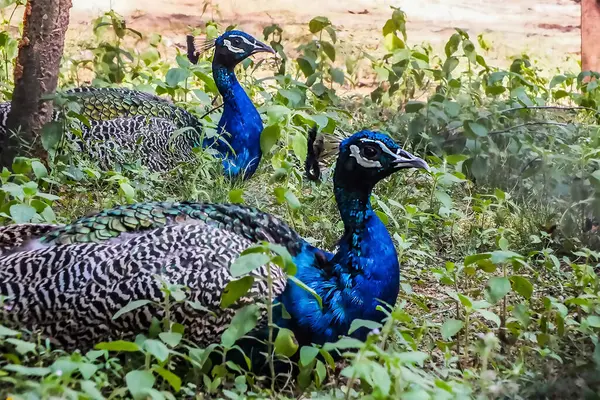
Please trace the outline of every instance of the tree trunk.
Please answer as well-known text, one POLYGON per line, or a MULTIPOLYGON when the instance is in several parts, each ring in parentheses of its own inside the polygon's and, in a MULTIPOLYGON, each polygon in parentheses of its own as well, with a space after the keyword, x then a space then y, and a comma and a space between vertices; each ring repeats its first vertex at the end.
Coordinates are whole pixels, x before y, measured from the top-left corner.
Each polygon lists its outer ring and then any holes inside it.
POLYGON ((69 23, 69 13, 72 5, 71 0, 28 0, 25 8, 23 37, 19 44, 19 51, 14 72, 15 86, 10 111, 7 120, 7 133, 0 140, 0 167, 5 166, 10 167, 15 156, 19 154, 45 158, 40 136, 43 125, 52 119, 52 101, 41 101, 42 97, 55 92, 57 85, 60 61, 63 54, 65 34, 69 23))
POLYGON ((595 71, 600 72, 600 0, 581 0, 581 51, 582 71, 595 71))

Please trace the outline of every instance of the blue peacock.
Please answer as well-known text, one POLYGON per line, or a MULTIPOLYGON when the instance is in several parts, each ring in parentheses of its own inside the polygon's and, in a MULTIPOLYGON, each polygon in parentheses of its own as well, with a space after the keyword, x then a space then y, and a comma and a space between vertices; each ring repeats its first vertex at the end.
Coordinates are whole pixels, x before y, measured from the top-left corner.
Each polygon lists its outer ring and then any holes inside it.
MULTIPOLYGON (((100 341, 131 337, 149 328, 153 316, 162 318, 163 310, 148 304, 113 320, 115 313, 132 301, 146 299, 160 302, 164 297, 155 274, 175 284, 186 285, 190 290, 188 299, 203 307, 191 307, 187 302, 171 309, 171 318, 185 325, 188 338, 203 345, 216 342, 234 315, 234 309, 220 309, 220 298, 227 284, 232 280, 229 267, 242 251, 257 242, 266 241, 284 246, 290 253, 297 267, 296 277, 322 297, 322 309, 314 296, 293 282, 277 267, 269 264, 253 271, 254 276, 265 277, 270 269, 275 301, 283 304, 291 318, 276 317, 277 326, 292 329, 301 344, 330 342, 347 333, 351 323, 356 318, 380 321, 385 317, 376 307, 381 302, 395 304, 399 289, 399 263, 392 239, 370 204, 370 193, 378 182, 401 169, 414 168, 429 169, 426 162, 404 150, 386 134, 364 130, 341 141, 334 171, 334 192, 344 229, 337 251, 332 253, 314 247, 280 219, 256 209, 237 205, 184 202, 172 203, 142 203, 116 207, 85 217, 65 226, 26 224, 0 228, 0 294, 10 297, 3 309, 3 320, 42 333, 58 344, 70 349, 90 346, 100 341)), ((251 303, 268 292, 265 279, 256 279, 249 293, 236 302, 237 306, 251 303)), ((352 335, 363 341, 368 332, 363 328, 352 335)), ((260 328, 264 332, 266 314, 263 308, 260 328)))
MULTIPOLYGON (((235 66, 245 59, 259 52, 275 53, 273 49, 243 31, 231 30, 210 41, 203 41, 188 37, 188 58, 197 62, 199 53, 215 48, 212 64, 213 76, 218 90, 223 99, 223 112, 217 126, 217 136, 203 139, 203 126, 199 118, 166 100, 144 92, 122 88, 105 88, 83 87, 65 91, 64 96, 78 102, 81 106, 81 114, 89 119, 91 126, 77 125, 83 133, 81 137, 68 132, 70 140, 83 151, 98 161, 103 168, 108 169, 116 164, 124 164, 139 158, 144 165, 155 171, 163 171, 171 169, 181 162, 189 161, 194 158, 192 148, 201 146, 214 148, 222 162, 225 174, 231 177, 249 178, 256 170, 261 159, 260 138, 263 128, 261 117, 250 99, 238 81, 234 72, 235 66)), ((7 118, 11 103, 0 103, 0 134, 5 132, 7 118)), ((59 113, 55 112, 54 119, 59 118, 59 113)))

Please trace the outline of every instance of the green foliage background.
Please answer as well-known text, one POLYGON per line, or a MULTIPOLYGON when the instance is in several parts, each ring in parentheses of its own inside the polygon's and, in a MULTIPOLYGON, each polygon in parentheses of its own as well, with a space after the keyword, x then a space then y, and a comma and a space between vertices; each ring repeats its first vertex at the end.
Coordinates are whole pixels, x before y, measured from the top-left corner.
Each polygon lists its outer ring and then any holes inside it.
MULTIPOLYGON (((600 309, 598 237, 590 222, 600 211, 599 131, 598 116, 600 93, 596 73, 541 70, 527 54, 515 56, 508 70, 487 65, 487 41, 457 28, 439 55, 427 44, 412 44, 406 30, 406 14, 395 8, 382 30, 383 56, 375 56, 351 44, 339 42, 334 22, 317 16, 306 25, 313 39, 296 48, 297 58, 289 57, 285 31, 277 25, 264 28, 263 37, 279 54, 278 61, 244 61, 237 75, 259 108, 266 126, 260 142, 265 155, 258 173, 246 184, 225 181, 209 152, 199 152, 197 161, 163 175, 149 172, 134 162, 106 171, 71 151, 62 134, 71 119, 84 120, 76 103, 58 97, 55 105, 67 113, 67 120, 48 125, 42 137, 50 156, 49 169, 38 160, 17 157, 12 169, 0 173, 0 223, 47 222, 64 223, 95 210, 135 201, 183 199, 212 202, 235 202, 255 206, 282 217, 311 242, 331 250, 343 230, 333 198, 330 169, 326 169, 321 185, 303 180, 307 128, 316 123, 322 133, 342 137, 364 128, 383 130, 431 163, 432 173, 399 173, 377 187, 372 202, 395 240, 402 267, 401 295, 383 326, 356 320, 353 329, 363 326, 380 330, 363 343, 347 338, 321 348, 297 347, 290 331, 282 331, 271 343, 279 358, 300 353, 300 373, 275 386, 238 364, 211 365, 207 360, 209 351, 226 352, 256 323, 257 308, 244 307, 219 343, 203 349, 182 338, 185 327, 164 319, 134 341, 102 343, 92 352, 68 354, 53 348, 47 341, 14 327, 0 327, 0 393, 13 398, 229 398, 368 398, 375 399, 526 398, 553 395, 557 398, 598 398, 600 309), (376 85, 368 97, 351 94, 362 68, 375 73, 376 85), (342 363, 334 364, 328 352, 349 350, 342 363)), ((110 11, 93 22, 94 38, 65 53, 60 76, 60 88, 79 86, 91 75, 94 86, 120 85, 163 95, 202 116, 218 95, 211 73, 210 54, 192 66, 182 52, 175 60, 164 58, 165 46, 159 32, 148 37, 128 28, 122 17, 110 11)), ((222 306, 233 304, 251 284, 243 274, 268 260, 290 269, 282 250, 262 244, 234 264, 242 277, 231 286, 222 306)), ((12 69, 19 33, 8 28, 17 3, 3 1, 4 29, 0 34, 0 90, 7 101, 12 93, 12 69)), ((186 289, 164 282, 165 309, 186 300, 186 289)), ((213 132, 220 115, 218 109, 203 119, 208 134, 213 132)), ((210 22, 196 32, 214 37, 225 28, 210 22)), ((132 303, 124 312, 147 303, 132 303)))

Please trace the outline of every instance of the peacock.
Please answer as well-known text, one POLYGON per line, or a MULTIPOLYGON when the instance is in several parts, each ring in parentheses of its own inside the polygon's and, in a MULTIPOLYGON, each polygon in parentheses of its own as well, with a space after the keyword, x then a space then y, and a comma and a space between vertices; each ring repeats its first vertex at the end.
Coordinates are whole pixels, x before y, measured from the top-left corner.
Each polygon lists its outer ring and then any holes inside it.
MULTIPOLYGON (((377 217, 370 203, 371 191, 379 181, 402 169, 413 168, 430 169, 425 161, 402 149, 393 139, 382 133, 363 130, 341 141, 333 176, 334 192, 344 229, 337 251, 332 253, 313 246, 277 217, 254 208, 232 204, 211 204, 191 202, 155 202, 118 206, 80 219, 68 225, 58 226, 27 224, 0 228, 0 294, 9 297, 1 312, 4 321, 42 333, 57 344, 68 349, 89 347, 100 341, 129 338, 148 329, 154 316, 160 319, 164 314, 161 308, 149 303, 112 320, 117 312, 133 300, 163 301, 160 278, 189 288, 188 303, 182 303, 171 309, 170 318, 185 325, 186 336, 201 346, 216 342, 231 320, 237 307, 254 302, 255 298, 268 293, 265 279, 257 279, 248 293, 231 308, 221 309, 220 304, 221 295, 232 278, 229 268, 244 250, 256 243, 265 241, 285 247, 297 266, 296 277, 321 297, 322 308, 315 296, 287 277, 281 269, 269 263, 251 272, 256 278, 271 275, 274 301, 284 306, 288 314, 284 317, 280 307, 276 307, 275 322, 279 327, 291 329, 301 344, 321 344, 337 340, 340 335, 347 335, 352 321, 356 318, 381 321, 385 314, 376 308, 381 302, 394 305, 399 291, 399 262, 393 242, 383 222, 377 217)), ((263 306, 256 334, 265 329, 266 312, 263 306)), ((351 335, 364 341, 368 331, 360 328, 351 335)), ((317 132, 311 131, 310 137, 313 142, 317 132)))
MULTIPOLYGON (((184 109, 160 97, 144 92, 122 88, 106 88, 84 87, 65 91, 63 95, 81 104, 81 114, 89 120, 91 126, 81 123, 77 127, 83 132, 81 137, 68 132, 69 138, 77 147, 99 161, 103 168, 108 169, 118 163, 126 163, 138 157, 142 164, 155 171, 163 171, 171 169, 179 163, 192 160, 194 156, 192 149, 200 146, 213 148, 222 160, 225 174, 230 177, 250 178, 256 170, 262 155, 260 147, 260 135, 263 129, 261 117, 249 97, 239 83, 234 72, 235 66, 248 57, 260 52, 276 53, 273 49, 243 31, 231 30, 211 41, 188 40, 188 57, 197 63, 198 54, 214 47, 215 51, 212 64, 213 75, 217 88, 223 99, 223 112, 217 126, 217 137, 204 137, 202 121, 184 109)), ((6 122, 11 103, 0 103, 0 134, 6 132, 6 122)), ((54 118, 58 120, 60 113, 55 111, 54 118)))

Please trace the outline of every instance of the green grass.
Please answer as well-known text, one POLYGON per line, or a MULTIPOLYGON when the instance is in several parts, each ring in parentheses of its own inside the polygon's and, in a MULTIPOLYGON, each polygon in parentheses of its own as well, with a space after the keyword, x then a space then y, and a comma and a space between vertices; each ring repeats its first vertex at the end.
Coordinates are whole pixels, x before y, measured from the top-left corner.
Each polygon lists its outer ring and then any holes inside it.
MULTIPOLYGON (((62 147, 52 146, 48 170, 33 160, 17 159, 12 172, 4 170, 0 190, 0 223, 41 221, 65 223, 95 210, 129 202, 171 199, 216 202, 241 201, 281 217, 305 237, 323 248, 332 249, 343 231, 333 197, 330 173, 320 185, 303 179, 306 131, 315 122, 325 134, 351 133, 364 128, 382 129, 415 153, 425 156, 433 169, 430 175, 411 172, 390 177, 376 188, 372 202, 395 240, 402 267, 402 289, 396 306, 378 333, 344 357, 341 374, 322 349, 323 360, 313 357, 318 350, 304 349, 301 372, 273 391, 265 377, 205 363, 206 351, 177 338, 182 326, 156 325, 152 342, 104 344, 93 352, 66 354, 16 327, 0 329, 0 342, 4 349, 0 362, 0 393, 16 398, 291 398, 302 395, 312 398, 568 398, 598 398, 600 307, 597 233, 584 230, 586 219, 597 215, 600 196, 598 105, 600 94, 596 80, 586 84, 579 72, 541 70, 532 56, 518 55, 506 70, 485 63, 485 38, 472 38, 458 29, 440 53, 426 45, 412 46, 404 30, 404 13, 397 9, 383 28, 384 57, 371 57, 355 48, 362 66, 341 59, 337 51, 334 26, 322 16, 308 24, 312 40, 298 49, 299 56, 283 64, 258 66, 247 60, 237 74, 258 105, 272 142, 255 177, 243 184, 232 184, 221 177, 218 163, 202 153, 196 163, 159 176, 132 165, 105 172, 62 147), (377 85, 370 96, 340 95, 351 91, 360 67, 377 76, 377 85), (258 79, 254 69, 273 70, 276 76, 258 79), (171 335, 155 336, 164 327, 171 335), (558 106, 554 108, 525 109, 532 106, 558 106)), ((86 66, 73 62, 84 49, 70 49, 62 65, 60 87, 77 86, 81 73, 93 73, 95 85, 115 84, 151 89, 202 115, 215 95, 208 58, 192 67, 182 55, 171 61, 158 56, 163 46, 157 36, 145 48, 129 49, 126 39, 112 38, 110 25, 90 44, 94 57, 86 66), (166 79, 169 70, 183 70, 183 80, 166 79), (116 61, 115 45, 131 55, 116 61)), ((284 56, 288 46, 266 29, 266 40, 284 56)), ((170 301, 183 301, 184 289, 165 285, 170 301)), ((0 55, 10 61, 16 56, 11 35, 0 55)), ((0 63, 0 77, 12 76, 10 63, 0 63)), ((5 96, 11 96, 12 81, 3 80, 5 96)), ((214 35, 217 26, 210 24, 202 29, 214 35)), ((209 125, 218 120, 218 111, 209 117, 209 125)))

